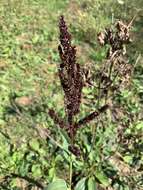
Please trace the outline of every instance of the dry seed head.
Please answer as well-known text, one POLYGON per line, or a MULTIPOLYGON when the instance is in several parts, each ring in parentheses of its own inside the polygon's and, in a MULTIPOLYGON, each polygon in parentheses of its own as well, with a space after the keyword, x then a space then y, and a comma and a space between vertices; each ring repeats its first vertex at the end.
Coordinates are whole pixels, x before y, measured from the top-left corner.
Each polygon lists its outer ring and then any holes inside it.
MULTIPOLYGON (((61 58, 61 62, 59 70, 59 75, 61 83, 62 86, 64 91, 65 97, 65 104, 68 117, 72 120, 72 117, 79 112, 79 108, 81 101, 81 95, 83 84, 82 80, 82 76, 80 66, 77 62, 76 64, 76 50, 75 46, 72 46, 71 43, 71 36, 68 31, 68 29, 63 16, 61 16, 60 19, 59 23, 60 35, 60 44, 58 48, 60 57, 61 58)), ((70 123, 72 122, 71 120, 70 123)))

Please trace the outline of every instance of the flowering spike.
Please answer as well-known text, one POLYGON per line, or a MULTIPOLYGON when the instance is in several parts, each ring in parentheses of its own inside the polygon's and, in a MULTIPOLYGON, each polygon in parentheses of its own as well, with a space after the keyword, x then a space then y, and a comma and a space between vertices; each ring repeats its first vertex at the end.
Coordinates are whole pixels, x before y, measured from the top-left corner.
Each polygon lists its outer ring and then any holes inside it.
POLYGON ((76 64, 76 50, 75 46, 72 46, 71 43, 71 36, 68 31, 68 29, 64 20, 64 17, 62 16, 61 15, 59 23, 60 37, 60 44, 58 48, 60 57, 61 59, 61 63, 59 69, 59 75, 62 87, 64 91, 65 97, 65 105, 68 118, 68 122, 71 126, 73 122, 73 116, 77 114, 79 111, 79 109, 81 101, 81 94, 83 85, 81 71, 80 66, 77 62, 76 64))

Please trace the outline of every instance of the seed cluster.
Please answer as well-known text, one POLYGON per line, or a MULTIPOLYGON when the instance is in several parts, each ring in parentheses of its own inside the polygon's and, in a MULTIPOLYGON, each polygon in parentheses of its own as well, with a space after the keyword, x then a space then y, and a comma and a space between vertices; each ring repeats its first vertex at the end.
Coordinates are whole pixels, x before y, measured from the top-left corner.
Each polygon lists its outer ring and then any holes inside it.
POLYGON ((68 31, 67 28, 63 15, 62 17, 61 15, 59 24, 60 34, 60 44, 58 48, 60 57, 61 59, 61 63, 59 69, 59 75, 62 87, 64 91, 65 97, 65 103, 68 120, 68 122, 71 126, 73 122, 73 116, 77 114, 79 111, 79 109, 81 101, 81 96, 83 85, 83 81, 80 66, 77 62, 76 64, 76 50, 75 46, 72 46, 71 43, 71 36, 68 31))
POLYGON ((129 32, 130 30, 130 25, 131 27, 130 23, 129 25, 124 24, 122 21, 118 21, 116 24, 116 32, 114 32, 114 30, 110 28, 106 28, 104 32, 100 32, 98 35, 98 40, 100 44, 100 45, 104 46, 104 45, 108 44, 110 47, 108 51, 107 58, 110 58, 115 52, 119 50, 123 52, 124 52, 124 54, 126 53, 125 46, 123 45, 130 43, 131 41, 129 32))

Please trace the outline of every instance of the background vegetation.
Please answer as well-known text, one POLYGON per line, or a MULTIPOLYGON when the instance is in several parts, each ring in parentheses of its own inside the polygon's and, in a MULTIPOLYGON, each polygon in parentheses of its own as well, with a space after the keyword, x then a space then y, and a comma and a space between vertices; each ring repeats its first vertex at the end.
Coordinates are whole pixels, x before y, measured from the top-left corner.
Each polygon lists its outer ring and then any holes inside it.
MULTIPOLYGON (((133 43, 127 47, 127 56, 130 64, 135 66, 130 87, 122 90, 115 98, 117 105, 115 114, 118 122, 113 122, 113 117, 108 113, 108 121, 106 115, 103 115, 102 119, 105 130, 99 128, 96 132, 96 137, 95 142, 97 147, 93 155, 91 155, 91 168, 80 160, 77 160, 74 155, 76 172, 74 181, 76 185, 75 190, 84 190, 88 185, 89 190, 96 189, 104 189, 143 190, 143 80, 143 60, 142 56, 143 50, 143 4, 142 0, 107 0, 19 0, 0 0, 0 188, 13 190, 22 189, 33 189, 44 185, 46 190, 48 184, 58 178, 63 179, 69 184, 69 159, 67 154, 64 150, 67 146, 67 142, 62 132, 57 129, 53 122, 48 116, 47 107, 56 108, 60 116, 64 116, 63 99, 63 94, 57 72, 57 66, 60 61, 57 49, 59 36, 58 25, 59 16, 64 13, 68 25, 73 37, 73 42, 77 47, 77 58, 79 63, 88 69, 94 71, 99 69, 101 63, 105 60, 106 48, 99 47, 97 40, 97 33, 110 25, 120 19, 129 23, 134 16, 136 15, 132 30, 133 43), (45 133, 48 133, 48 139, 45 141, 45 133), (92 167, 92 161, 96 161, 95 167, 92 167), (95 169, 94 180, 92 174, 95 169), (93 183, 96 187, 89 187, 93 183)), ((90 111, 88 110, 94 108, 94 90, 87 87, 82 91, 84 92, 83 107, 81 107, 81 117, 90 111)), ((79 136, 79 145, 82 145, 84 152, 90 150, 90 138, 89 134, 90 124, 79 136)), ((91 127, 95 125, 96 121, 91 123, 91 127)), ((65 186, 63 181, 57 183, 61 183, 65 186)))

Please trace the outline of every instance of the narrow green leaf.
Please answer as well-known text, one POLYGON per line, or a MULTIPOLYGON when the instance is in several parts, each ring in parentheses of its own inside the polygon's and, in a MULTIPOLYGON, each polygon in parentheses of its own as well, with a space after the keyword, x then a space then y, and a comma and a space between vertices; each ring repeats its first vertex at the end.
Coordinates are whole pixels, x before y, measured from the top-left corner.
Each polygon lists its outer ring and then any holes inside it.
POLYGON ((88 180, 88 190, 97 190, 96 183, 94 177, 90 177, 88 180))
POLYGON ((82 178, 77 184, 76 183, 75 190, 85 190, 86 185, 85 181, 86 183, 86 177, 82 178))
POLYGON ((70 139, 66 131, 60 128, 59 131, 61 133, 63 140, 67 142, 68 145, 70 143, 70 139))
POLYGON ((106 175, 102 172, 104 171, 97 170, 95 174, 96 177, 100 182, 102 184, 106 187, 110 185, 110 182, 106 175))
POLYGON ((52 181, 55 176, 55 168, 54 167, 50 169, 49 172, 49 177, 52 181))

